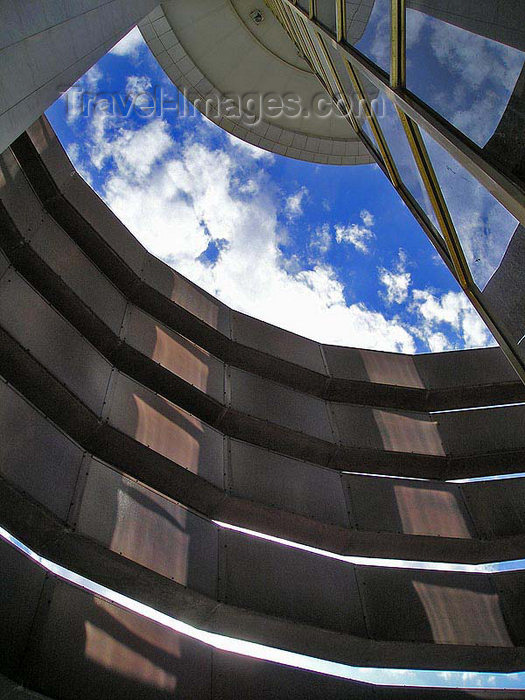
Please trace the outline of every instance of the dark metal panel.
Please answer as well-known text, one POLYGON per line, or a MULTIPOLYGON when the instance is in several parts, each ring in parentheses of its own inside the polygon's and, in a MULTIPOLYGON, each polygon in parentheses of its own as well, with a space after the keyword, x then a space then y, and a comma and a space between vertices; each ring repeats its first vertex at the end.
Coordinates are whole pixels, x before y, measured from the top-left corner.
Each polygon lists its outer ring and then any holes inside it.
POLYGON ((330 345, 324 345, 323 349, 331 376, 338 378, 416 388, 425 388, 416 366, 413 356, 369 350, 341 347, 330 345))
POLYGON ((71 502, 83 453, 81 449, 49 422, 10 387, 0 382, 0 467, 1 475, 55 513, 58 517, 65 518, 71 502))
POLYGON ((512 536, 525 533, 525 478, 482 482, 463 484, 461 488, 470 512, 480 535, 487 538, 512 536))
POLYGON ((45 574, 39 567, 2 540, 0 540, 0 568, 1 574, 0 597, 0 613, 1 623, 0 646, 0 671, 8 674, 15 671, 19 664, 30 634, 32 624, 45 578, 45 574))
POLYGON ((8 149, 0 155, 0 198, 14 223, 25 238, 30 238, 44 217, 44 208, 29 184, 12 151, 8 149))
POLYGON ((219 487, 223 487, 223 435, 200 420, 126 376, 119 373, 115 380, 114 388, 108 403, 108 419, 110 424, 138 441, 219 487))
POLYGON ((213 650, 213 685, 212 696, 213 700, 282 700, 354 700, 371 700, 376 697, 372 687, 311 672, 230 653, 213 650))
POLYGON ((71 203, 81 215, 135 273, 139 274, 141 269, 146 252, 144 248, 117 217, 111 211, 92 189, 78 174, 74 174, 62 188, 62 192, 67 201, 71 203))
POLYGON ((463 455, 481 452, 495 452, 501 450, 523 449, 525 445, 525 405, 500 408, 455 412, 436 415, 439 428, 447 454, 456 455, 463 455))
POLYGON ((231 368, 232 407, 239 411, 319 438, 330 442, 334 441, 329 419, 326 401, 304 394, 236 368, 231 368))
POLYGON ((217 527, 133 480, 123 476, 96 459, 92 459, 89 466, 89 473, 76 518, 76 529, 81 533, 93 538, 112 550, 187 587, 213 598, 217 596, 218 539, 217 527))
POLYGON ((232 311, 232 339, 236 342, 304 367, 321 374, 327 374, 321 353, 320 345, 316 342, 290 332, 241 313, 232 311))
POLYGON ((136 307, 131 307, 123 336, 128 343, 153 360, 205 393, 223 404, 224 398, 224 364, 208 352, 162 324, 136 307))
MULTIPOLYGON (((332 404, 331 408, 337 426, 340 439, 343 445, 378 449, 382 450, 433 455, 444 455, 444 452, 436 421, 426 413, 406 412, 340 404, 332 404)), ((369 471, 374 471, 372 464, 369 471)))
POLYGON ((211 651, 207 647, 133 613, 124 610, 62 582, 58 582, 49 606, 48 616, 41 630, 34 636, 25 665, 26 678, 31 686, 52 697, 74 700, 81 698, 97 698, 101 700, 129 700, 134 697, 143 700, 158 700, 162 698, 192 700, 209 697, 211 678, 211 651))
POLYGON ((0 322, 5 329, 40 362, 96 413, 100 415, 111 370, 111 365, 39 295, 16 272, 10 271, 0 282, 0 322))
POLYGON ((501 603, 489 577, 482 575, 381 568, 377 567, 358 567, 357 572, 370 635, 374 639, 398 641, 432 642, 437 644, 470 645, 501 647, 512 647, 513 643, 506 626, 501 607, 501 603))
MULTIPOLYGON (((420 688, 401 685, 397 687, 387 686, 376 686, 374 697, 378 700, 470 700, 474 700, 478 698, 483 698, 486 700, 521 700, 523 696, 522 691, 498 690, 465 689, 461 688, 456 689, 438 688, 420 688)), ((468 661, 464 662, 468 665, 468 661)))
POLYGON ((523 571, 508 573, 500 573, 493 577, 495 587, 502 601, 504 614, 515 645, 520 646, 525 645, 525 572, 523 571))
MULTIPOLYGON (((30 126, 27 130, 28 135, 46 167, 52 175, 53 178, 59 188, 67 182, 76 172, 74 167, 61 145, 53 129, 47 120, 40 118, 30 126)), ((33 22, 37 17, 30 17, 33 22)))
POLYGON ((51 699, 38 693, 32 691, 18 684, 4 676, 0 676, 0 700, 51 700, 51 699))
POLYGON ((0 251, 0 278, 2 277, 9 267, 10 263, 7 257, 0 251))
POLYGON ((462 538, 470 538, 475 536, 474 528, 467 510, 463 502, 459 485, 401 479, 373 477, 347 474, 342 477, 348 489, 357 529, 376 532, 394 532, 406 534, 462 538))
POLYGON ((144 282, 171 300, 191 313, 199 319, 229 338, 230 334, 230 312, 229 308, 179 274, 165 263, 148 253, 145 260, 141 276, 144 282))
POLYGON ((332 470, 322 468, 310 463, 291 458, 236 440, 231 440, 230 459, 230 490, 235 495, 304 515, 325 522, 348 527, 348 517, 340 475, 332 470))
POLYGON ((246 535, 230 531, 223 531, 220 536, 224 546, 220 551, 220 556, 225 558, 225 578, 221 595, 226 603, 320 627, 366 637, 363 615, 353 566, 347 564, 246 535))
POLYGON ((73 241, 56 223, 52 218, 46 215, 45 219, 31 240, 31 246, 35 251, 64 281, 75 293, 114 333, 118 334, 121 326, 127 301, 122 295, 109 281, 89 260, 73 241))
POLYGON ((516 382, 516 374, 500 348, 484 348, 478 349, 414 355, 414 363, 426 386, 432 389, 453 388, 464 386, 473 386, 504 382, 516 382))

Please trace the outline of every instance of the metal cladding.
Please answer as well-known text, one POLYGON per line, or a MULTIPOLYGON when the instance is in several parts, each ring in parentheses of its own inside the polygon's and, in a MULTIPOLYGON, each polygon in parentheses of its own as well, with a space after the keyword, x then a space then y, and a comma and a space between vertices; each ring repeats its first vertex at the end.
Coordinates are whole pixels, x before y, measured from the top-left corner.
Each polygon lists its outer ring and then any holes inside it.
POLYGON ((0 80, 2 87, 0 94, 0 150, 4 150, 80 77, 111 49, 144 15, 156 6, 157 0, 113 0, 107 3, 96 0, 83 0, 79 2, 57 2, 53 0, 41 0, 36 4, 31 0, 18 0, 13 3, 2 3, 0 31, 0 80))
MULTIPOLYGON (((525 477, 473 482, 470 477, 525 471, 524 389, 498 348, 413 356, 321 345, 229 309, 145 251, 75 171, 45 119, 40 119, 1 156, 0 255, 0 476, 2 585, 1 589, 0 688, 7 698, 23 696, 22 685, 51 698, 268 698, 318 698, 463 697, 467 691, 418 687, 417 673, 406 687, 381 686, 381 668, 510 673, 525 669, 523 571, 482 573, 484 564, 522 558, 525 552, 525 477), (345 679, 267 655, 255 660, 241 645, 248 643, 358 670, 345 679), (240 640, 237 654, 212 640, 240 640), (361 683, 363 669, 380 669, 361 683)), ((468 690, 468 697, 484 697, 484 690, 468 690)))

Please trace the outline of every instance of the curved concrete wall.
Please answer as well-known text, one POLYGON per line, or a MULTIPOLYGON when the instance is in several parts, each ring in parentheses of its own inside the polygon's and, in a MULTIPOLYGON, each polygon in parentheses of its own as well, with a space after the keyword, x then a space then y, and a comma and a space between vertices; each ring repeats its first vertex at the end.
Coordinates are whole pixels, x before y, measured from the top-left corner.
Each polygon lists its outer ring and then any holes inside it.
MULTIPOLYGON (((524 391, 498 349, 410 357, 321 345, 230 310, 147 253, 76 174, 45 120, 39 121, 2 156, 0 227, 0 360, 4 382, 0 384, 0 500, 4 505, 1 525, 48 558, 140 600, 184 614, 206 629, 354 665, 504 670, 524 668, 523 601, 517 594, 525 577, 521 572, 490 575, 369 566, 293 548, 224 527, 223 522, 336 554, 472 564, 521 557, 525 549, 525 508, 520 497, 525 479, 462 484, 446 483, 443 479, 522 470, 525 460, 524 405, 434 414, 428 411, 524 399, 524 391), (393 479, 345 472, 385 473, 393 479)), ((45 583, 43 573, 2 544, 13 597, 0 602, 12 625, 0 644, 7 645, 0 671, 52 697, 77 697, 88 676, 91 694, 104 697, 157 696, 198 697, 234 697, 236 685, 226 673, 254 673, 259 662, 235 660, 150 623, 62 583, 45 583), (19 625, 19 595, 34 602, 23 607, 26 620, 19 625), (175 648, 185 649, 185 665, 172 660, 175 648)), ((377 688, 325 679, 262 662, 260 697, 282 683, 310 689, 305 697, 382 697, 377 688)))

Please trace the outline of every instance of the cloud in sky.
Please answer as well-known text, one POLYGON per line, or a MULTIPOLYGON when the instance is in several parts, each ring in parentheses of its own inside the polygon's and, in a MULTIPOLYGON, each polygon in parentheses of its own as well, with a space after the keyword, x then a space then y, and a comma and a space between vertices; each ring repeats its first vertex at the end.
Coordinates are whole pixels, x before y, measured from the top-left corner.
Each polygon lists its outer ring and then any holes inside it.
POLYGON ((302 215, 303 211, 303 200, 307 197, 308 193, 308 189, 302 185, 295 193, 290 195, 286 198, 285 207, 285 211, 286 215, 290 218, 294 218, 302 215))
POLYGON ((431 351, 441 351, 455 349, 444 331, 447 327, 454 330, 458 336, 462 338, 465 348, 483 347, 496 344, 489 331, 476 311, 463 292, 448 292, 441 295, 437 295, 428 290, 415 289, 412 294, 411 308, 417 315, 420 321, 415 328, 420 337, 425 337, 431 351))
MULTIPOLYGON (((232 134, 228 133, 227 137, 232 147, 242 154, 256 160, 261 160, 272 161, 274 157, 272 153, 256 146, 237 137, 232 134)), ((212 124, 210 121, 204 118, 204 121, 208 124, 212 124)))
MULTIPOLYGON (((375 216, 367 209, 360 210, 359 223, 335 224, 331 222, 341 214, 334 210, 327 221, 315 222, 308 211, 308 226, 296 226, 296 220, 303 216, 305 199, 314 197, 313 188, 300 184, 282 200, 283 181, 276 179, 274 156, 217 129, 198 114, 187 128, 174 129, 162 120, 118 120, 97 110, 87 125, 83 119, 71 124, 74 137, 69 147, 70 156, 86 179, 92 183, 113 211, 152 253, 234 308, 300 334, 328 343, 412 353, 421 347, 434 350, 488 344, 490 336, 462 293, 439 293, 431 289, 414 289, 410 295, 411 278, 403 251, 392 269, 380 268, 380 277, 387 303, 380 310, 353 291, 347 270, 337 266, 338 255, 349 246, 361 253, 368 253, 374 234, 375 216), (301 235, 302 250, 296 246, 301 235)), ((134 74, 122 78, 128 92, 138 91, 151 83, 151 77, 134 74)), ((104 85, 99 73, 91 77, 104 85)))
POLYGON ((408 296, 408 292, 411 282, 411 273, 406 271, 406 261, 407 263, 406 253, 400 248, 398 256, 398 260, 393 270, 389 270, 383 267, 379 268, 379 281, 385 288, 383 295, 388 304, 400 304, 406 301, 408 296))
POLYGON ((372 230, 374 223, 374 217, 368 210, 361 210, 360 217, 363 224, 352 223, 347 226, 339 225, 335 225, 335 235, 337 243, 348 243, 352 245, 360 252, 365 253, 369 253, 369 242, 374 238, 374 234, 372 230))
MULTIPOLYGON (((149 250, 231 306, 298 333, 326 342, 408 352, 415 351, 414 338, 397 318, 388 318, 362 303, 346 304, 343 285, 330 265, 320 262, 307 269, 289 263, 279 247, 279 198, 266 183, 267 173, 257 166, 251 154, 226 140, 223 148, 215 148, 199 137, 187 136, 182 142, 175 142, 166 123, 156 119, 136 128, 112 129, 107 120, 91 127, 89 147, 92 168, 106 174, 101 194, 112 209, 149 250), (208 246, 221 241, 217 259, 211 264, 205 257, 208 246), (245 182, 253 183, 246 192, 245 182)), ((362 221, 372 222, 371 214, 363 212, 362 221)))
POLYGON ((132 96, 138 95, 147 91, 151 89, 152 85, 150 77, 145 76, 129 75, 126 80, 126 94, 132 96))
POLYGON ((330 224, 326 223, 317 227, 310 238, 309 246, 313 254, 322 255, 327 253, 331 246, 332 242, 332 237, 330 231, 330 224))
POLYGON ((135 27, 111 49, 109 53, 119 56, 129 56, 137 53, 143 44, 142 36, 138 27, 135 27))

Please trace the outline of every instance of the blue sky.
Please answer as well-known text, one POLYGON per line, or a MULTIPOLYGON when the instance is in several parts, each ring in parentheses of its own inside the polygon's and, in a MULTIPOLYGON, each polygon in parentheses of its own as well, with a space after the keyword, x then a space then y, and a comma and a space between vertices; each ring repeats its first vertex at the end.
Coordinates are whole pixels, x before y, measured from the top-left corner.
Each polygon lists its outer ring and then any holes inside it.
POLYGON ((412 353, 485 346, 493 343, 492 337, 410 213, 377 166, 342 167, 310 164, 267 153, 230 136, 198 113, 184 117, 175 113, 147 118, 134 108, 127 117, 115 115, 98 107, 88 116, 73 108, 81 88, 97 95, 137 95, 161 87, 175 100, 177 93, 135 29, 79 81, 74 89, 46 112, 77 169, 149 250, 232 307, 298 333, 324 342, 412 353))

